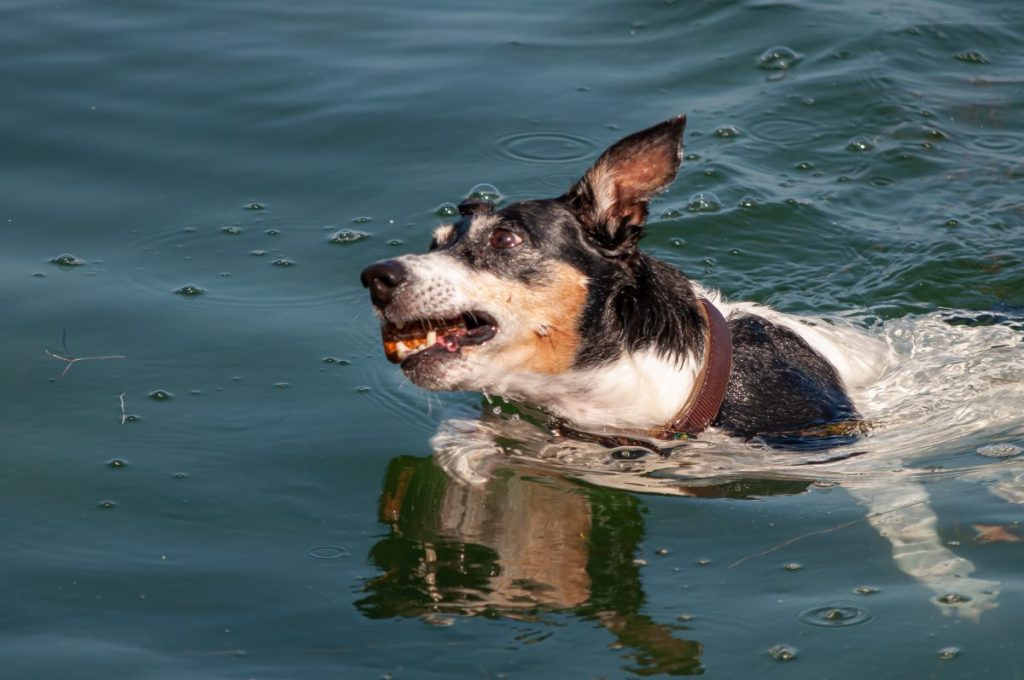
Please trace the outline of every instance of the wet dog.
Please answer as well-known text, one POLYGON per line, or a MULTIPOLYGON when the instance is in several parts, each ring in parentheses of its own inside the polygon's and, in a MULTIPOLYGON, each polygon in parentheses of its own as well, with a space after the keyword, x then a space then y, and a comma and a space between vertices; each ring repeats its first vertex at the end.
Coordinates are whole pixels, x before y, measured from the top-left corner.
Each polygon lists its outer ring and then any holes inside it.
POLYGON ((516 202, 499 210, 487 202, 469 200, 459 206, 461 220, 436 229, 428 252, 378 262, 363 270, 362 281, 381 320, 385 353, 414 383, 431 390, 478 391, 532 403, 581 431, 627 430, 665 439, 714 427, 743 437, 817 431, 857 422, 860 416, 847 390, 867 368, 827 324, 791 317, 751 303, 730 303, 639 248, 651 198, 673 183, 682 159, 683 115, 629 136, 610 146, 566 193, 556 198, 516 202))

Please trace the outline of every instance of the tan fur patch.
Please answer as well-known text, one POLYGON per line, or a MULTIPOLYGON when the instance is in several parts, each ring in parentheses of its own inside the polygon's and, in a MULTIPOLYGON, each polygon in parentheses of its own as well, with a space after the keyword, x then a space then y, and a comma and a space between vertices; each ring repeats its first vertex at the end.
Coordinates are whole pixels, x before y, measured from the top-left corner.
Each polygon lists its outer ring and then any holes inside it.
POLYGON ((558 374, 566 371, 571 367, 580 343, 578 327, 587 299, 587 278, 579 271, 567 264, 557 264, 544 283, 530 285, 504 280, 488 275, 486 282, 479 279, 476 290, 491 303, 488 307, 502 307, 515 318, 515 324, 505 324, 499 332, 507 334, 500 346, 500 354, 492 358, 510 371, 525 371, 544 374, 558 374))

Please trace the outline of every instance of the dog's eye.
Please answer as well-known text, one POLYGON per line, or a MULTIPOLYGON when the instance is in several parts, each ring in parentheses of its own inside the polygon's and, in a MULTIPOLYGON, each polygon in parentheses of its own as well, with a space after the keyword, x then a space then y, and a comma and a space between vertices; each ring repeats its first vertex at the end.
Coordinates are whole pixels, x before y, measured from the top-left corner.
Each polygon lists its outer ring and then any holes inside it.
POLYGON ((520 235, 508 229, 502 228, 497 228, 492 233, 490 237, 490 244, 493 248, 500 249, 506 249, 513 248, 522 244, 523 240, 520 235))

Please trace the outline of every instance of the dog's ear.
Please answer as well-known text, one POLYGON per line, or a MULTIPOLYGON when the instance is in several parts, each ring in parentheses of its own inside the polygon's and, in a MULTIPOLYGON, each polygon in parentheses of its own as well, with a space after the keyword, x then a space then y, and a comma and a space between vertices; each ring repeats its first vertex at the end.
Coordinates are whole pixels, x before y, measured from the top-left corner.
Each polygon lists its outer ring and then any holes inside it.
POLYGON ((618 250, 634 246, 640 237, 647 215, 648 203, 652 197, 669 186, 674 180, 681 161, 683 133, 686 121, 685 114, 621 139, 605 151, 588 171, 563 197, 595 241, 604 248, 618 250))

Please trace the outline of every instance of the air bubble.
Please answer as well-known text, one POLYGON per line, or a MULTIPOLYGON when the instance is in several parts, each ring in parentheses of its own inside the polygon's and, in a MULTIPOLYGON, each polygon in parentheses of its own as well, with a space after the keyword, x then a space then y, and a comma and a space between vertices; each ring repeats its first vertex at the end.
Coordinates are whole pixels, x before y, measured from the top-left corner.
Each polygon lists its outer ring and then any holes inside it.
POLYGON ((50 258, 49 262, 64 267, 68 267, 81 266, 85 264, 85 262, 72 254, 66 253, 50 258))
POLYGON ((388 241, 387 240, 387 245, 392 246, 399 246, 403 245, 403 241, 399 239, 392 239, 388 241))
POLYGON ((860 586, 855 588, 853 592, 858 595, 867 596, 876 594, 881 591, 876 587, 870 586, 860 586))
POLYGON ((796 167, 798 170, 805 171, 811 170, 815 167, 811 162, 805 161, 801 161, 803 162, 798 163, 796 167))
POLYGON ((497 188, 490 184, 484 183, 480 183, 471 188, 466 197, 468 199, 475 199, 495 204, 501 200, 502 196, 497 188))
POLYGON ((802 59, 802 55, 791 49, 785 46, 777 46, 766 49, 758 59, 758 66, 764 70, 779 71, 789 70, 791 68, 802 59))
POLYGON ((289 383, 287 382, 279 382, 274 384, 274 387, 280 389, 285 389, 289 387, 289 383))
POLYGON ((661 216, 664 219, 674 219, 682 216, 683 214, 681 211, 675 208, 669 208, 662 213, 661 216))
POLYGON ((459 215, 458 209, 456 205, 450 202, 446 202, 439 205, 434 211, 435 215, 442 218, 454 217, 459 215))
POLYGON ((158 401, 162 401, 171 399, 173 395, 169 392, 161 389, 157 389, 149 393, 150 398, 158 401))
POLYGON ((99 508, 104 509, 111 509, 116 507, 116 502, 112 500, 102 500, 97 504, 99 508))
POLYGON ((856 136, 847 143, 846 149, 851 151, 862 152, 871 150, 874 146, 870 139, 864 136, 856 136))
POLYGON ((174 291, 176 294, 188 297, 193 297, 201 295, 205 293, 205 290, 194 284, 187 284, 180 287, 174 291))
POLYGON ((958 647, 952 646, 949 646, 939 649, 937 655, 940 660, 952 660, 961 655, 961 651, 958 647))
POLYGON ((242 233, 242 229, 236 226, 227 226, 222 228, 222 232, 231 235, 238 235, 242 233))
POLYGON ((275 260, 274 260, 272 264, 279 267, 290 267, 295 266, 295 262, 291 260, 284 258, 280 258, 275 260))
POLYGON ((120 469, 124 468, 127 464, 125 460, 115 458, 108 461, 107 465, 114 469, 120 469))
POLYGON ((949 592, 937 597, 936 599, 940 604, 955 605, 964 604, 971 601, 972 598, 966 595, 953 592, 949 592))
POLYGON ((851 605, 828 605, 804 610, 798 617, 801 622, 818 627, 844 627, 856 625, 870 621, 873 617, 867 610, 851 605))
POLYGON ((768 650, 768 654, 774 659, 778 661, 790 661, 795 659, 797 654, 796 648, 788 645, 776 645, 768 650))
POLYGON ((759 207, 759 203, 755 199, 751 197, 744 197, 739 200, 738 205, 740 208, 747 209, 755 209, 759 207))
POLYGON ((711 192, 697 192, 692 196, 686 210, 691 212, 700 213, 716 212, 720 210, 722 206, 717 196, 711 192))
POLYGON ((267 229, 264 233, 269 236, 276 236, 280 234, 280 231, 276 229, 267 229))
POLYGON ((737 127, 729 125, 718 127, 713 133, 715 137, 722 138, 734 138, 740 136, 741 132, 737 127))
POLYGON ((977 51, 972 50, 956 53, 955 58, 963 62, 975 64, 988 64, 988 59, 983 54, 977 51))
POLYGON ((348 229, 341 229, 330 236, 329 241, 330 243, 343 245, 357 242, 365 239, 369 237, 369 234, 359 231, 348 229))
POLYGON ((794 572, 802 570, 804 567, 800 564, 795 562, 791 562, 784 565, 783 564, 783 568, 788 571, 794 572))
POLYGON ((243 207, 247 210, 254 211, 262 211, 267 207, 263 204, 256 202, 252 202, 243 207))
POLYGON ((682 238, 675 237, 670 239, 670 244, 675 247, 685 247, 686 241, 682 238))

